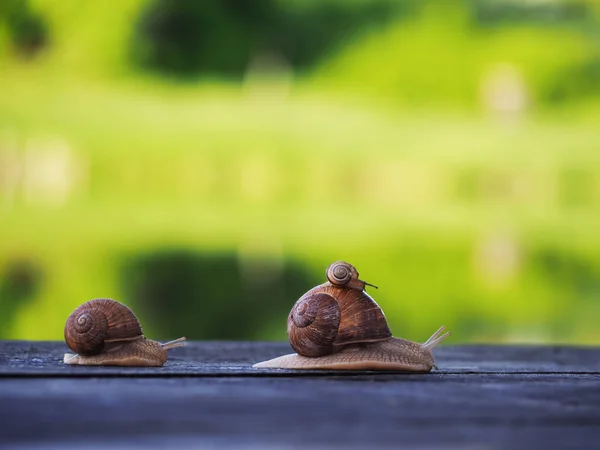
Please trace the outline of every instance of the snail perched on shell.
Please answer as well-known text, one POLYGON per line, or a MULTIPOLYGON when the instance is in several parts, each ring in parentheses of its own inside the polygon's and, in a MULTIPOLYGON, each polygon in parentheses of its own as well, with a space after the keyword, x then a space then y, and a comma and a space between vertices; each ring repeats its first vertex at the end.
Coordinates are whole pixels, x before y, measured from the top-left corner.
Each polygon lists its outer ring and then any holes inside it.
POLYGON ((65 326, 64 333, 66 343, 76 354, 64 354, 64 364, 87 365, 146 366, 161 366, 167 361, 167 350, 184 346, 185 337, 163 344, 144 337, 141 325, 134 313, 126 305, 111 299, 100 298, 88 301, 74 310, 68 318, 65 326))
POLYGON ((366 285, 374 286, 359 279, 358 271, 349 263, 339 261, 330 265, 326 272, 328 281, 306 292, 295 304, 288 317, 287 331, 290 344, 297 353, 283 356, 256 364, 252 367, 262 368, 313 369, 370 370, 389 370, 419 372, 427 372, 436 367, 432 349, 451 334, 442 327, 437 331, 423 344, 393 337, 389 328, 383 312, 374 300, 364 290, 366 285))

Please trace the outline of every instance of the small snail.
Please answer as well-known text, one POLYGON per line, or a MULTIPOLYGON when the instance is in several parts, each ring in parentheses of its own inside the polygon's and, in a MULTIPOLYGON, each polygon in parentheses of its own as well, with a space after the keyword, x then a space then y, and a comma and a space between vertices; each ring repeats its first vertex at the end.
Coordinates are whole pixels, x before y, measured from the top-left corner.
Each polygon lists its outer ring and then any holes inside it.
POLYGON ((290 354, 256 364, 252 367, 262 368, 315 369, 368 370, 389 370, 419 372, 429 372, 435 365, 432 349, 450 334, 442 327, 437 331, 423 344, 393 337, 390 331, 383 312, 373 299, 364 290, 366 285, 374 286, 359 279, 359 274, 353 266, 341 261, 330 264, 326 273, 328 281, 308 291, 295 304, 288 317, 287 331, 290 344, 297 354, 290 354))
POLYGON ((134 313, 126 306, 114 300, 104 298, 91 300, 81 305, 73 311, 67 320, 64 331, 66 343, 76 354, 64 354, 64 364, 93 365, 141 366, 161 366, 167 361, 167 350, 183 346, 184 337, 175 340, 164 344, 145 338, 142 332, 142 327, 134 313))

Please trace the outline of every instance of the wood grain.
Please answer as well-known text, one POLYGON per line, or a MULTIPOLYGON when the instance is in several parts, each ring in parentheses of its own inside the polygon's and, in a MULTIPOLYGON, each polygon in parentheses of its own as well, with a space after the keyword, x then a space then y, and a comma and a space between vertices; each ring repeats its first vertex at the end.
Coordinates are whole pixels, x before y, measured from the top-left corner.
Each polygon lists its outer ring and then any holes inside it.
POLYGON ((251 364, 290 352, 288 344, 236 342, 194 342, 172 352, 163 368, 69 367, 60 362, 67 347, 61 342, 0 342, 0 447, 35 448, 190 448, 413 448, 467 449, 586 448, 600 440, 600 349, 571 347, 445 346, 435 350, 439 371, 428 374, 266 370, 252 369, 251 364))

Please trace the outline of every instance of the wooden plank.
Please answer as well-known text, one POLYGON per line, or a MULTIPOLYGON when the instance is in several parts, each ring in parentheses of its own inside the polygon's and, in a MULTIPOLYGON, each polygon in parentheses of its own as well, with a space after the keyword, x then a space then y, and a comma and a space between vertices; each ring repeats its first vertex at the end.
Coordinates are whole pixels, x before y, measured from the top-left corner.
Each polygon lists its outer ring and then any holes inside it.
POLYGON ((600 424, 600 393, 598 376, 584 375, 456 375, 430 376, 407 375, 401 380, 375 376, 272 378, 224 377, 202 378, 170 378, 5 379, 0 384, 0 435, 4 443, 52 442, 58 446, 90 444, 122 444, 145 439, 164 444, 174 438, 207 445, 214 441, 235 447, 241 444, 288 446, 335 444, 342 446, 397 448, 397 444, 458 448, 466 444, 502 444, 508 448, 560 448, 559 444, 597 442, 600 424))
MULTIPOLYGON (((292 352, 287 343, 219 342, 187 342, 185 348, 171 350, 168 362, 161 368, 127 368, 70 366, 62 364, 63 354, 69 350, 63 342, 4 341, 0 346, 0 376, 28 375, 33 376, 178 376, 248 375, 291 376, 303 375, 302 371, 258 369, 253 369, 251 364, 292 352)), ((444 346, 434 351, 439 368, 439 373, 600 373, 600 349, 588 347, 538 346, 444 346)), ((303 372, 311 375, 338 373, 326 371, 321 372, 303 372)))
POLYGON ((60 342, 0 342, 0 447, 35 448, 198 448, 400 448, 506 448, 517 449, 592 448, 600 439, 600 350, 591 348, 483 346, 441 347, 438 352, 441 371, 429 374, 365 373, 299 373, 252 370, 251 363, 289 351, 283 343, 195 343, 174 352, 172 360, 163 368, 140 369, 83 367, 66 368, 59 362, 65 349, 60 342))

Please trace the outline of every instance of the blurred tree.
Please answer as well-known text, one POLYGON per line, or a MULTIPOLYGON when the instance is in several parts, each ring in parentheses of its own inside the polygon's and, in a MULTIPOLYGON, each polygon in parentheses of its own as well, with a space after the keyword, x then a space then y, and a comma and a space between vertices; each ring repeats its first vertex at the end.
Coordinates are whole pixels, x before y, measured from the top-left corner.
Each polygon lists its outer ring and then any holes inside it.
POLYGON ((239 0, 207 0, 200 2, 193 0, 153 0, 142 13, 135 32, 132 47, 132 59, 142 66, 163 72, 182 76, 199 75, 223 75, 240 78, 253 58, 263 52, 277 54, 297 69, 311 66, 335 46, 349 38, 360 29, 372 23, 382 23, 398 12, 408 9, 414 2, 395 2, 387 0, 348 2, 333 1, 319 2, 281 2, 274 0, 259 0, 249 3, 239 0))
POLYGON ((46 25, 41 16, 33 12, 30 7, 29 2, 25 0, 3 0, 0 4, 0 20, 6 23, 11 46, 16 53, 21 57, 26 58, 30 58, 34 56, 48 44, 48 33, 46 25))
POLYGON ((42 271, 38 264, 28 258, 22 257, 14 257, 7 262, 0 272, 0 325, 3 335, 6 335, 8 329, 14 321, 17 312, 27 304, 34 300, 42 284, 42 271))
POLYGON ((367 29, 379 27, 400 17, 409 16, 418 8, 419 2, 414 0, 397 1, 393 0, 362 0, 350 2, 342 0, 314 1, 301 0, 296 2, 284 1, 280 2, 283 8, 281 20, 275 34, 277 49, 293 66, 297 70, 309 69, 350 42, 367 29))
POLYGON ((274 0, 258 0, 251 3, 238 0, 204 1, 186 0, 177 1, 164 0, 152 1, 140 18, 133 49, 133 57, 141 64, 167 72, 183 75, 201 72, 214 72, 229 75, 242 73, 248 62, 251 54, 266 45, 267 30, 272 29, 276 20, 277 10, 274 0))
POLYGON ((135 310, 147 315, 143 323, 153 330, 152 334, 164 338, 181 334, 193 339, 252 339, 265 335, 264 324, 277 324, 276 329, 283 333, 285 329, 285 319, 294 302, 303 292, 320 283, 306 267, 294 261, 262 258, 244 262, 234 254, 213 254, 197 253, 185 250, 168 250, 138 255, 127 262, 122 271, 123 292, 135 310))

